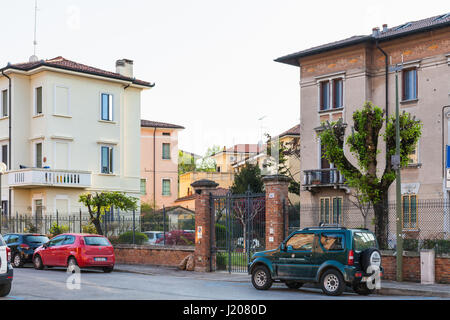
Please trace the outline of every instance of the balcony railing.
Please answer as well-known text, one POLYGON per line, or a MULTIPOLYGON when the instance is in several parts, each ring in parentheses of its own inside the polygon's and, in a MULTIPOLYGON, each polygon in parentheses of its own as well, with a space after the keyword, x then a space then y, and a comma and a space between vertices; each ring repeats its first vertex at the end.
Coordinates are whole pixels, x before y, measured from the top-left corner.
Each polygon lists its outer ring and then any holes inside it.
POLYGON ((318 169, 314 170, 304 170, 304 187, 314 187, 329 186, 344 185, 345 180, 342 174, 336 169, 318 169))
POLYGON ((63 187, 86 188, 91 186, 91 173, 86 171, 56 170, 36 168, 28 168, 20 170, 8 172, 8 180, 9 186, 16 187, 50 186, 59 187, 63 187))

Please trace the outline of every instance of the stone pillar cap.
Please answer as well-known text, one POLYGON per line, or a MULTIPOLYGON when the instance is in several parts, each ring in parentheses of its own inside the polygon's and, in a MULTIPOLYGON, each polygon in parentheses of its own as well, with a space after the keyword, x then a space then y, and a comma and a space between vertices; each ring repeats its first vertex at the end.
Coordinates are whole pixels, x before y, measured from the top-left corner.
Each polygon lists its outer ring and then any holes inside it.
POLYGON ((216 188, 219 184, 211 180, 205 179, 200 179, 202 180, 198 180, 192 183, 191 186, 196 189, 211 188, 216 188))
POLYGON ((273 182, 283 182, 287 183, 291 181, 291 178, 285 175, 281 175, 277 174, 278 175, 271 175, 263 176, 262 179, 264 183, 273 182))

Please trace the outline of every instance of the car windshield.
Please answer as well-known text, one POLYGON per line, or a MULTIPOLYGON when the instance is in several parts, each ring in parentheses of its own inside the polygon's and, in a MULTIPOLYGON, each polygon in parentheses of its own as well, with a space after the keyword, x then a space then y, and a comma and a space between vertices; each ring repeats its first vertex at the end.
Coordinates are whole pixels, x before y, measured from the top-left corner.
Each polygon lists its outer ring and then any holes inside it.
POLYGON ((156 236, 157 239, 162 239, 164 236, 164 234, 162 233, 157 233, 156 236))
POLYGON ((30 235, 24 237, 25 242, 29 244, 41 244, 45 243, 49 241, 49 238, 45 236, 35 235, 30 235))
POLYGON ((86 245, 95 246, 110 246, 110 244, 106 238, 102 237, 84 237, 85 243, 86 245))
POLYGON ((357 251, 362 251, 369 248, 377 248, 377 243, 373 233, 369 232, 355 232, 354 235, 354 249, 357 251))

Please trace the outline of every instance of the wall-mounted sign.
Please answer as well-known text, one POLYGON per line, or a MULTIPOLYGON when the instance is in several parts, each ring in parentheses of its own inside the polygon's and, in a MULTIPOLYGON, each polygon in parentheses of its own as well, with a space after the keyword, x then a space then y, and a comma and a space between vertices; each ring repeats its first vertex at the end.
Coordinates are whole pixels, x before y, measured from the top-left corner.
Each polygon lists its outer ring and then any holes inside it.
POLYGON ((272 199, 276 196, 275 195, 274 193, 269 193, 269 198, 272 199))
POLYGON ((202 237, 202 226, 198 226, 197 229, 195 242, 198 243, 199 243, 199 241, 202 237))

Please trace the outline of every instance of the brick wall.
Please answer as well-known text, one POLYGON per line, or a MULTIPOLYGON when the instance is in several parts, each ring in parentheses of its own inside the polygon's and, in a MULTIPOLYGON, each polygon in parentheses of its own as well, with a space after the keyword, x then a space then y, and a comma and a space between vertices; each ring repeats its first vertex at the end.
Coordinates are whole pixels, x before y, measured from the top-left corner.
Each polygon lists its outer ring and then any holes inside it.
MULTIPOLYGON (((419 282, 421 281, 420 263, 420 254, 413 254, 405 253, 403 260, 403 277, 404 281, 419 282)), ((450 284, 450 256, 437 256, 435 260, 435 283, 443 283, 450 284)), ((396 256, 386 253, 382 253, 382 264, 384 271, 382 279, 391 280, 396 280, 396 256)))
POLYGON ((179 246, 173 247, 162 246, 122 245, 115 245, 114 248, 116 263, 133 264, 160 265, 158 266, 176 266, 187 256, 194 253, 194 247, 183 247, 179 246))

